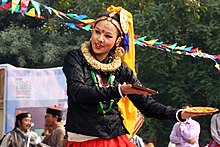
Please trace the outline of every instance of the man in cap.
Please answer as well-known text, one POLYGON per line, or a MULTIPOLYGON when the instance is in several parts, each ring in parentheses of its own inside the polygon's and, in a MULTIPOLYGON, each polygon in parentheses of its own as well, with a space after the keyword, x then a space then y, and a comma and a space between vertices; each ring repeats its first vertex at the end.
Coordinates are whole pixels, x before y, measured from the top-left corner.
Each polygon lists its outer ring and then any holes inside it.
POLYGON ((33 125, 32 121, 32 117, 31 113, 27 112, 23 112, 16 115, 15 128, 11 131, 7 133, 6 134, 6 135, 2 138, 1 147, 25 147, 29 146, 32 147, 37 146, 37 145, 40 141, 40 139, 36 132, 34 132, 30 130, 33 125))
POLYGON ((64 138, 65 134, 65 129, 63 123, 61 122, 62 118, 62 113, 61 109, 57 106, 56 105, 53 107, 47 108, 46 113, 45 120, 46 126, 52 126, 53 128, 52 132, 47 136, 43 139, 42 143, 44 143, 50 146, 55 147, 64 147, 66 142, 64 138))

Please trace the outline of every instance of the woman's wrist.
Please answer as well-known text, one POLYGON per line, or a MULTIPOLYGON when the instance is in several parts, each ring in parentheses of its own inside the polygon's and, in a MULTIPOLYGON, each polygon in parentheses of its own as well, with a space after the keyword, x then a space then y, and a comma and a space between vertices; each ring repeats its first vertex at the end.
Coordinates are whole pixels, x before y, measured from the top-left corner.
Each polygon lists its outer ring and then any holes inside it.
POLYGON ((118 84, 118 91, 121 97, 124 98, 127 96, 125 95, 123 95, 121 89, 121 84, 118 84))

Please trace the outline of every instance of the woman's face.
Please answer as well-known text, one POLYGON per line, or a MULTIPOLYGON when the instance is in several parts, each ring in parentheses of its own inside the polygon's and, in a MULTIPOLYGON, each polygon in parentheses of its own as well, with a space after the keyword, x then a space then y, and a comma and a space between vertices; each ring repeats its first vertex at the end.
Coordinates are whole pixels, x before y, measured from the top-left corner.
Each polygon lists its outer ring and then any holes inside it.
POLYGON ((110 22, 106 20, 102 20, 104 21, 99 21, 96 25, 92 33, 91 39, 90 39, 92 47, 92 49, 94 53, 96 58, 100 60, 102 60, 106 58, 108 54, 115 44, 118 35, 118 31, 116 27, 110 22))

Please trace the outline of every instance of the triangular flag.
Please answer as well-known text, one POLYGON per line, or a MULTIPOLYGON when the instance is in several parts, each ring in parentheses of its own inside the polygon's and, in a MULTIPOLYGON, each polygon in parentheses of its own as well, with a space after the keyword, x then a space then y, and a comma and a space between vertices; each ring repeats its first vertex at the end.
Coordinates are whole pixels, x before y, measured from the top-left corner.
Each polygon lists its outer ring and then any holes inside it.
POLYGON ((13 11, 17 13, 20 11, 20 5, 17 5, 16 9, 13 11))
POLYGON ((172 50, 176 48, 177 43, 174 44, 169 46, 167 46, 167 48, 172 49, 172 50))
POLYGON ((216 64, 215 67, 219 69, 220 69, 220 65, 218 64, 216 64))
POLYGON ((59 17, 63 19, 59 14, 58 11, 52 8, 51 8, 54 13, 59 17))
POLYGON ((25 14, 32 17, 35 17, 36 16, 35 9, 36 8, 32 8, 25 14))
POLYGON ((79 24, 75 24, 75 26, 82 28, 84 25, 85 24, 81 23, 79 24))
POLYGON ((135 40, 139 38, 141 36, 137 35, 134 35, 134 38, 135 40))
POLYGON ((216 58, 220 60, 220 54, 214 56, 216 57, 216 58))
POLYGON ((91 30, 91 25, 87 25, 81 28, 85 30, 87 31, 91 30))
POLYGON ((182 50, 187 46, 185 45, 183 46, 178 46, 174 49, 182 50))
POLYGON ((88 24, 96 21, 93 19, 82 19, 84 20, 79 20, 82 22, 86 24, 88 24))
POLYGON ((77 30, 81 30, 75 26, 74 23, 64 23, 71 28, 77 30))
POLYGON ((146 36, 144 36, 142 37, 135 39, 142 42, 146 41, 145 40, 146 36))
POLYGON ((4 8, 4 6, 7 2, 9 0, 2 0, 2 4, 1 4, 4 8))
POLYGON ((30 0, 21 0, 21 11, 22 15, 23 15, 29 4, 30 0))
POLYGON ((46 7, 44 8, 48 10, 49 14, 53 14, 52 13, 51 7, 49 7, 45 5, 42 4, 42 6, 46 7))
POLYGON ((165 47, 172 46, 172 44, 162 44, 159 46, 165 47))
POLYGON ((16 8, 20 1, 21 0, 12 0, 12 9, 11 10, 12 14, 13 14, 16 8))
POLYGON ((155 40, 145 41, 145 42, 150 45, 152 45, 159 39, 153 39, 155 40))
POLYGON ((192 46, 188 47, 187 47, 182 50, 184 51, 188 51, 192 49, 194 47, 192 46))
POLYGON ((66 15, 72 18, 77 16, 77 14, 71 14, 70 13, 66 14, 66 15))
POLYGON ((164 43, 162 42, 156 42, 153 44, 158 45, 160 45, 164 43))
POLYGON ((58 11, 58 13, 62 16, 67 17, 65 18, 70 19, 67 15, 62 12, 58 11))
MULTIPOLYGON (((17 5, 17 6, 14 11, 14 12, 18 13, 16 12, 19 12, 20 8, 20 5, 17 5)), ((13 9, 11 8, 7 9, 10 11, 13 9)))
POLYGON ((35 8, 37 12, 38 15, 36 16, 40 17, 41 13, 40 8, 40 3, 37 2, 33 0, 31 0, 31 2, 35 8))
POLYGON ((4 5, 2 8, 4 10, 8 10, 11 6, 11 2, 9 2, 5 4, 4 5))
POLYGON ((81 20, 85 18, 88 18, 88 16, 84 15, 78 15, 74 17, 73 18, 77 20, 81 20))
POLYGON ((194 53, 192 52, 198 52, 196 51, 200 48, 196 47, 198 48, 195 48, 191 50, 188 51, 190 52, 194 53))

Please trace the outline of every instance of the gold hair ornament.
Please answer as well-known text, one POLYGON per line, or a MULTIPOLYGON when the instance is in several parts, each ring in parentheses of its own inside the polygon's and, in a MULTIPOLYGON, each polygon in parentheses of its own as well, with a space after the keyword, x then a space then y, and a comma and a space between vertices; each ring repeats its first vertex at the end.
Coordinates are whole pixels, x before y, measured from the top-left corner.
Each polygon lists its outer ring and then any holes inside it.
POLYGON ((108 8, 107 7, 107 11, 114 13, 113 12, 118 14, 120 17, 120 25, 124 34, 127 34, 129 29, 129 25, 128 20, 127 11, 121 7, 116 7, 112 5, 108 8))
POLYGON ((96 19, 95 23, 99 22, 100 21, 106 20, 110 22, 119 30, 121 35, 124 34, 121 32, 123 32, 121 27, 119 23, 114 19, 113 20, 113 16, 117 13, 116 12, 112 12, 108 15, 110 16, 103 16, 99 18, 96 19))

